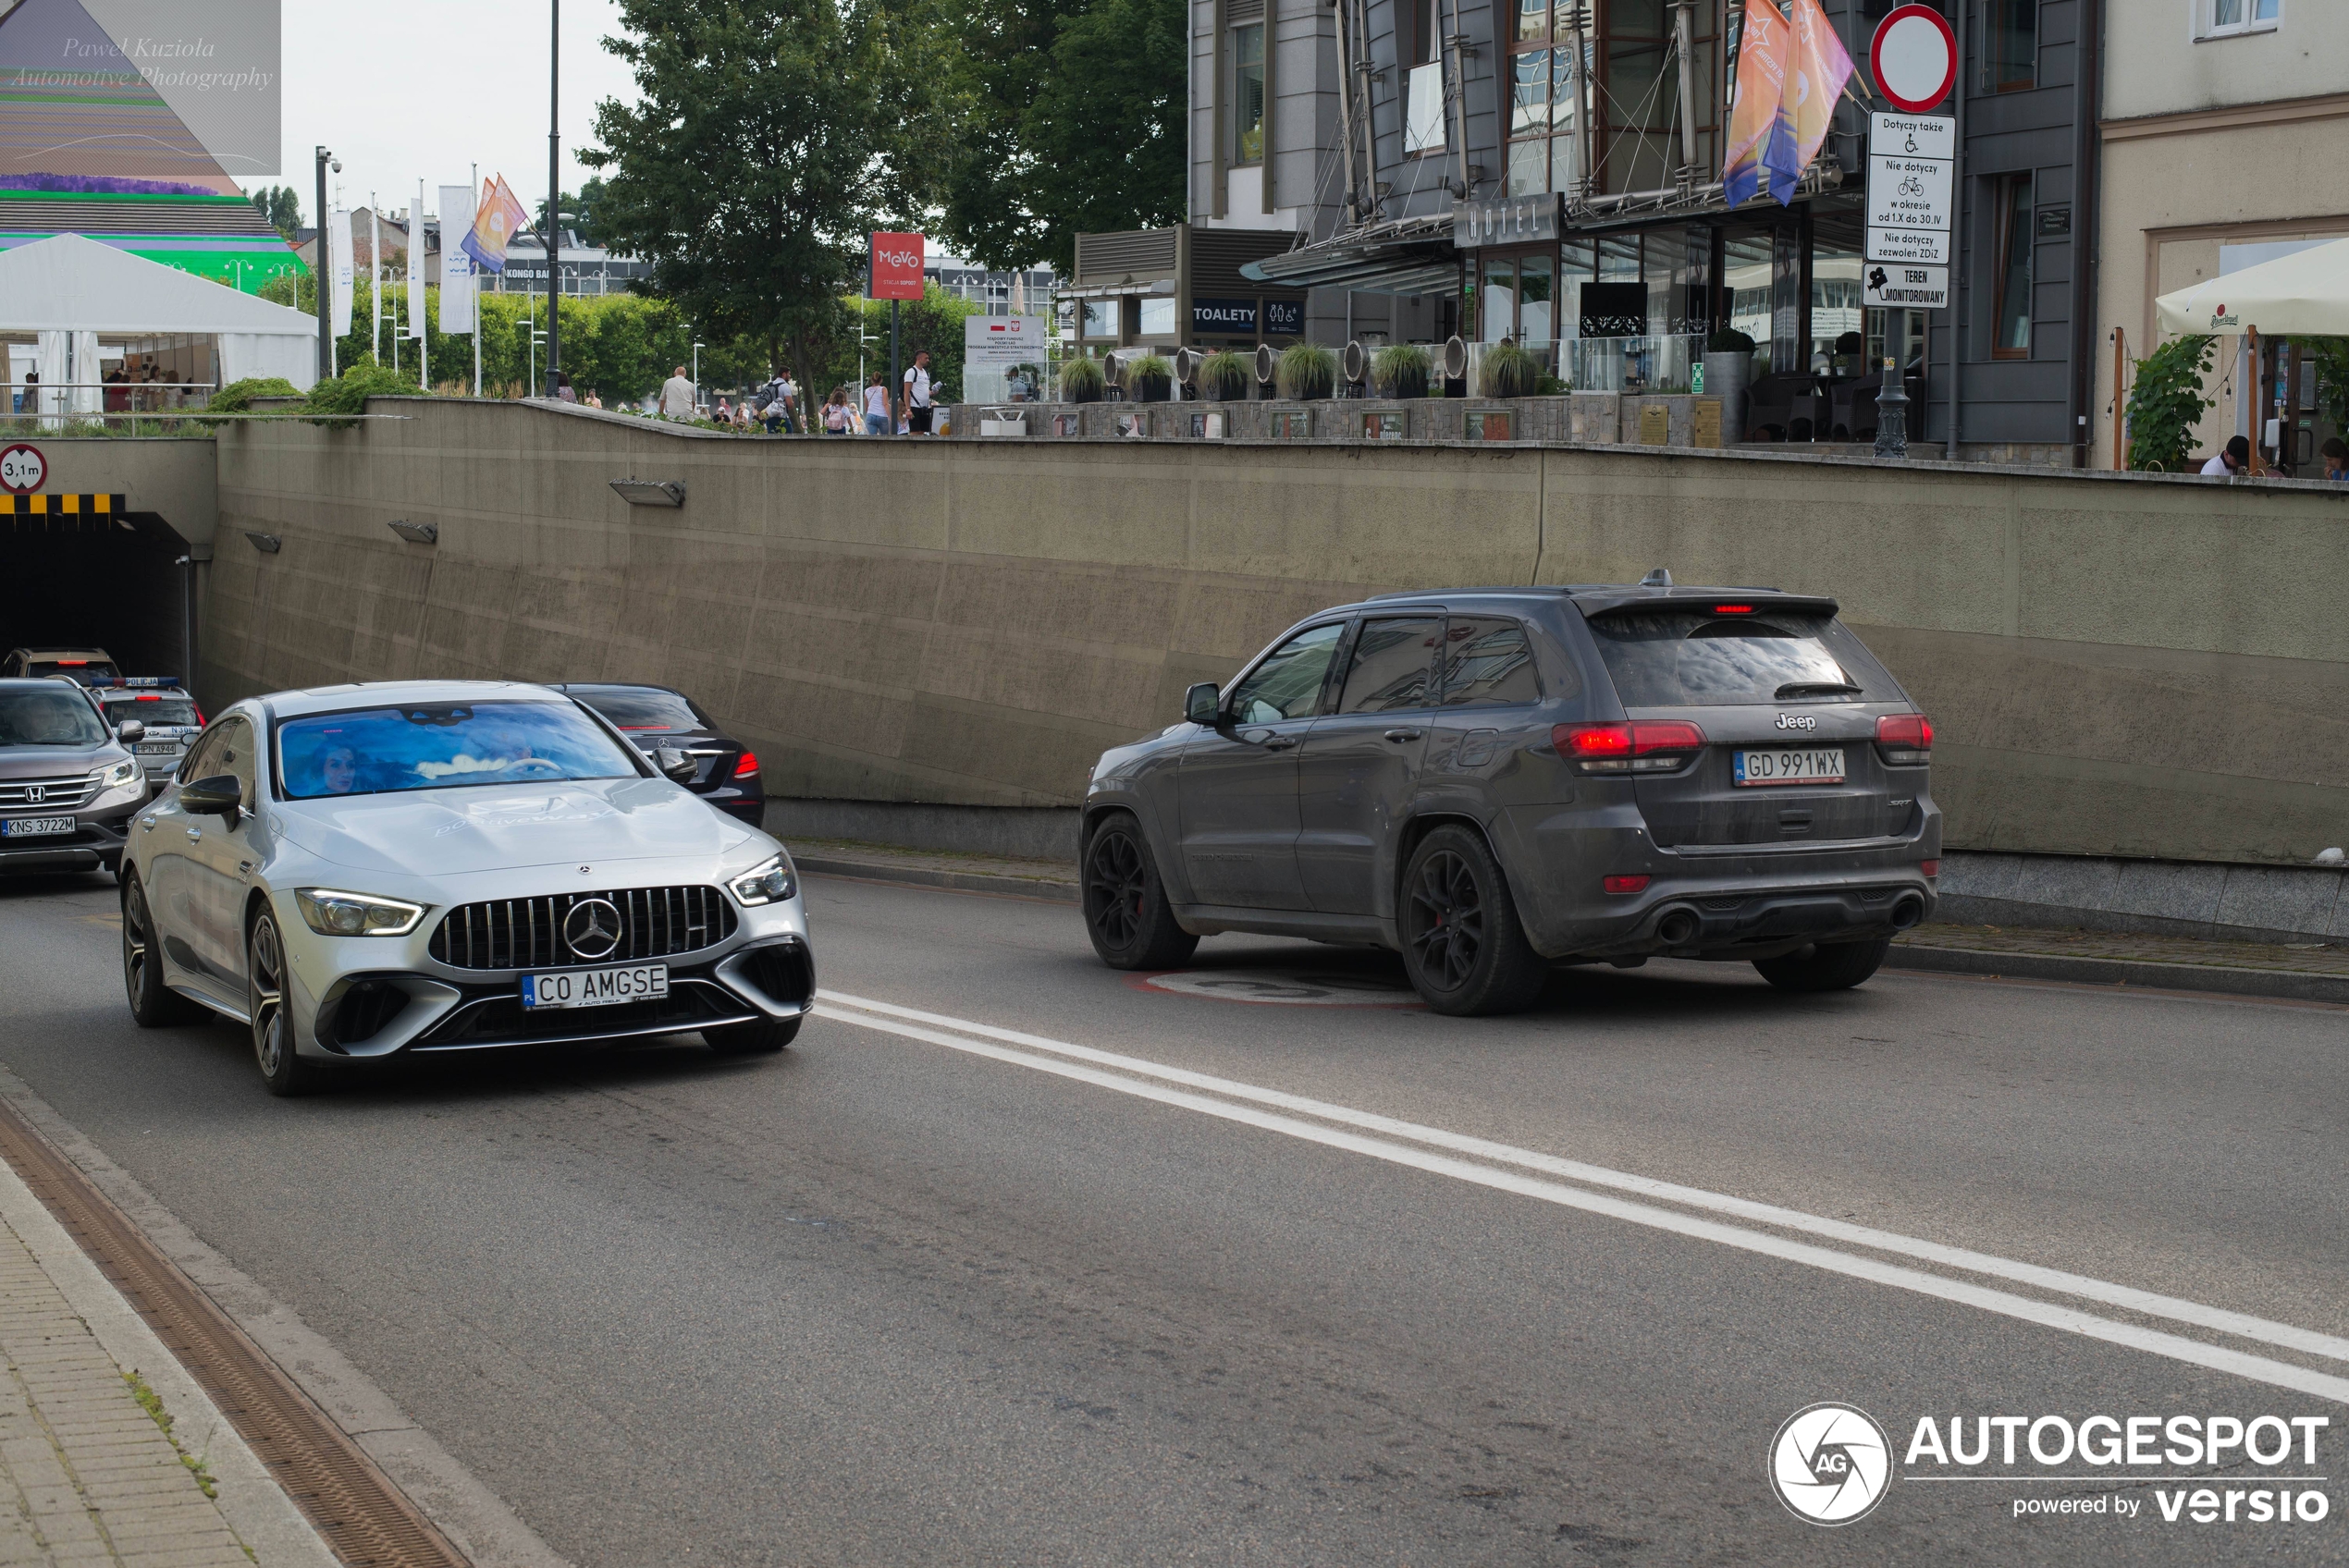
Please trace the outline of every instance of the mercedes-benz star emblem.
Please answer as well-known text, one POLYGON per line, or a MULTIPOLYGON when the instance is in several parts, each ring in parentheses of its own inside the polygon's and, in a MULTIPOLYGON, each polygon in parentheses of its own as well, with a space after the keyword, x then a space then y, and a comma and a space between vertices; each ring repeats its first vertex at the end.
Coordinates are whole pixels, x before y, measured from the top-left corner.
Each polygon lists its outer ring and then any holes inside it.
POLYGON ((28 803, 38 804, 45 802, 46 790, 44 786, 38 784, 27 785, 25 791, 25 798, 28 803))
POLYGON ((573 954, 582 959, 596 960, 609 956, 619 945, 622 931, 621 916, 615 905, 603 898, 589 898, 574 903, 564 917, 563 929, 564 939, 573 954))

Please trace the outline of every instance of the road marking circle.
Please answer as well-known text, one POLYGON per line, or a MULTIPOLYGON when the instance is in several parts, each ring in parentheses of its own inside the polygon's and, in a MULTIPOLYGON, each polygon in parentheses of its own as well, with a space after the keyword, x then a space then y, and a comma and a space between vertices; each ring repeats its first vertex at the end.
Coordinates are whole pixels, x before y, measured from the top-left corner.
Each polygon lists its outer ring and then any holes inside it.
POLYGON ((1408 987, 1379 976, 1289 970, 1196 970, 1173 972, 1141 978, 1140 985, 1150 989, 1226 1001, 1288 1006, 1400 1008, 1422 1005, 1408 987))

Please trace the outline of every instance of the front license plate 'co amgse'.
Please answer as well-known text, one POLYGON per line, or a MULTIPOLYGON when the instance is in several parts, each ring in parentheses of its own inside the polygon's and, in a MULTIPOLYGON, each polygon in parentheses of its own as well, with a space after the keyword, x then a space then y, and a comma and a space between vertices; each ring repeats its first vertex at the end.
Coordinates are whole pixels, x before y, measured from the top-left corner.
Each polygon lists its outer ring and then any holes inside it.
POLYGON ((1734 784, 1740 787, 1775 785, 1839 784, 1846 779, 1844 752, 1839 748, 1799 750, 1741 751, 1733 753, 1734 784))
POLYGON ((667 997, 669 988, 666 964, 628 965, 523 975, 521 982, 521 1000, 527 1011, 618 1005, 667 997))

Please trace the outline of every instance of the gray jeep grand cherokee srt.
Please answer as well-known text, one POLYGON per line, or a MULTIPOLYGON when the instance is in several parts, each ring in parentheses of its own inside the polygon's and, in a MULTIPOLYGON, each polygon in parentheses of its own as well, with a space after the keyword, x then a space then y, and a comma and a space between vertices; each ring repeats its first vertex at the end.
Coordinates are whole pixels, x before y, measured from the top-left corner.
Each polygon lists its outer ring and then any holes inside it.
POLYGON ((1895 932, 1923 920, 1933 906, 1942 818, 1928 791, 1931 725, 1824 598, 1756 588, 1674 587, 1661 571, 1639 586, 1466 589, 1384 596, 1316 614, 1281 636, 1229 685, 1190 687, 1185 723, 1102 755, 1093 772, 1083 816, 1083 907, 1096 951, 1116 969, 1170 969, 1187 962, 1201 935, 1244 931, 1395 948, 1426 1003, 1445 1013, 1494 1013, 1529 1006, 1553 965, 1598 962, 1630 967, 1651 955, 1750 962, 1775 986, 1798 992, 1849 988, 1876 972, 1895 932))

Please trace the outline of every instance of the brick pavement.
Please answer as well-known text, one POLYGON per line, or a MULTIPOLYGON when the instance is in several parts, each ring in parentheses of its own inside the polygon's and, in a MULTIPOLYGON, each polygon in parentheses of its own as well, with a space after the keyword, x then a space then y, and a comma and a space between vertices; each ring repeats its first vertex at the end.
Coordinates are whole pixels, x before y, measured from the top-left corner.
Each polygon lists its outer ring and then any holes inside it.
POLYGON ((141 1568, 251 1568, 252 1560, 198 1476, 82 1318, 77 1315, 16 1231, 0 1223, 0 1354, 6 1365, 0 1385, 0 1564, 110 1565, 141 1568))

